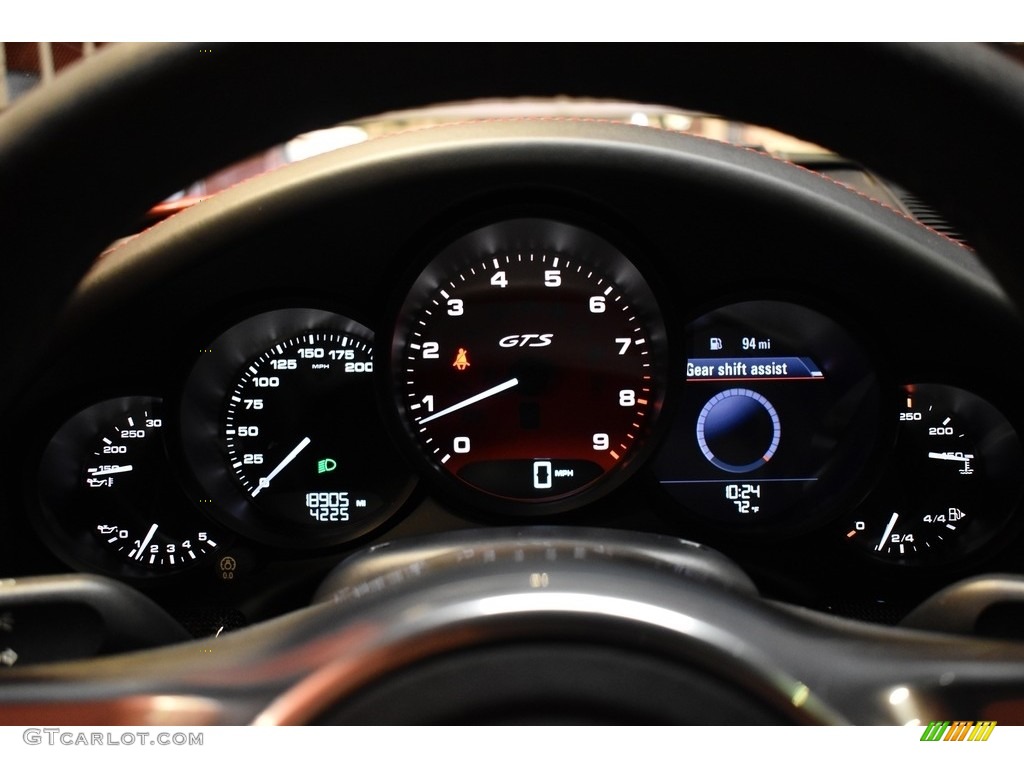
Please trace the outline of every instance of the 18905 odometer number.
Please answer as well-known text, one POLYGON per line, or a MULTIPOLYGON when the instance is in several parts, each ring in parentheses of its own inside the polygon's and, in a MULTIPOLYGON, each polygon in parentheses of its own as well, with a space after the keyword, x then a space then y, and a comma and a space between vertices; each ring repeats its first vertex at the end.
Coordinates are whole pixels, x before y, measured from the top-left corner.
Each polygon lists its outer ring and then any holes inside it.
POLYGON ((664 399, 667 354, 664 323, 650 288, 635 267, 611 243, 584 229, 550 220, 518 219, 489 226, 460 238, 436 257, 421 275, 405 303, 392 348, 392 369, 403 426, 442 481, 488 504, 510 502, 520 511, 540 502, 544 511, 569 508, 625 478, 653 425, 664 399))

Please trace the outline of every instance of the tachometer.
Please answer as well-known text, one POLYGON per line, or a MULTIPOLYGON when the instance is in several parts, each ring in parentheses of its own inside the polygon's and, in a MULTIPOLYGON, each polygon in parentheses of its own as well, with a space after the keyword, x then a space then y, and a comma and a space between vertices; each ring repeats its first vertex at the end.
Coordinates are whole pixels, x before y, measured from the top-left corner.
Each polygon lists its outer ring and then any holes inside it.
POLYGON ((519 219, 495 224, 463 236, 441 252, 426 268, 403 305, 392 346, 391 369, 402 426, 441 482, 476 501, 522 511, 566 509, 624 478, 642 449, 664 401, 667 351, 664 323, 653 293, 639 272, 614 245, 591 232, 551 220, 519 219))
POLYGON ((309 309, 289 309, 265 313, 241 322, 216 339, 191 372, 182 405, 182 442, 198 483, 212 499, 211 513, 236 530, 266 543, 300 547, 330 546, 357 537, 383 522, 410 494, 414 482, 381 429, 374 401, 372 333, 359 323, 328 312, 309 309))

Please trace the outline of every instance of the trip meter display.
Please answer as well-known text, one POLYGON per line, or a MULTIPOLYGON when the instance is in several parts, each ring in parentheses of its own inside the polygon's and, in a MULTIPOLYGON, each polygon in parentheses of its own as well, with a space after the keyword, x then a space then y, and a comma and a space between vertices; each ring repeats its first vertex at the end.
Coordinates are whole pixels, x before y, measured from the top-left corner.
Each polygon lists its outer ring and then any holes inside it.
POLYGON ((659 483, 671 499, 721 525, 758 528, 767 524, 798 527, 807 524, 851 488, 871 449, 878 419, 878 385, 866 357, 849 335, 833 321, 808 308, 778 301, 753 301, 730 305, 695 320, 688 332, 688 351, 682 400, 654 466, 659 483))

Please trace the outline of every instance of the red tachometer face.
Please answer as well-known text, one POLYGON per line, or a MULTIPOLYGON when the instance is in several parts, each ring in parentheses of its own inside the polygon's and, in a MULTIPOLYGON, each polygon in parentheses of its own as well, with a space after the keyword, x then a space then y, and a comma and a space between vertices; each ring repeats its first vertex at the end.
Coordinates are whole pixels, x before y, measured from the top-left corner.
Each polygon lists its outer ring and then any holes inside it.
POLYGON ((392 366, 403 424, 428 462, 445 480, 494 498, 521 503, 582 499, 624 477, 659 413, 664 395, 667 352, 664 325, 651 290, 634 266, 610 243, 583 229, 552 221, 519 219, 486 227, 459 239, 437 256, 420 277, 403 308, 392 351, 392 366))

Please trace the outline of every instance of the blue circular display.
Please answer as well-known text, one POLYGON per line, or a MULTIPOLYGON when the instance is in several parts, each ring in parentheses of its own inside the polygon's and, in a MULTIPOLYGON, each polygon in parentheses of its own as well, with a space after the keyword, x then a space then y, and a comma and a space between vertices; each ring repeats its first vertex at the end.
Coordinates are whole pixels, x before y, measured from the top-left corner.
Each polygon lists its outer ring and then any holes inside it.
POLYGON ((698 417, 696 427, 697 440, 703 454, 714 466, 731 473, 743 473, 752 471, 766 464, 776 452, 780 441, 781 429, 780 419, 774 407, 763 395, 746 388, 732 388, 716 394, 705 404, 698 417))

